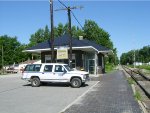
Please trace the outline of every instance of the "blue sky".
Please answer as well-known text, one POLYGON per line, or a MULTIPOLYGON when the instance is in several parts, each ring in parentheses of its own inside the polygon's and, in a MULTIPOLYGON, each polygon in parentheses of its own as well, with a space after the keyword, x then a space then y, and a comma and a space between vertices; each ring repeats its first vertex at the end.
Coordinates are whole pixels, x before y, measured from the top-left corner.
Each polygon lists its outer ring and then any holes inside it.
MULTIPOLYGON (((67 5, 74 6, 81 6, 85 7, 81 10, 79 9, 73 10, 74 13, 82 25, 84 25, 85 19, 89 19, 93 20, 101 27, 111 35, 110 39, 114 42, 114 47, 116 47, 118 51, 118 56, 119 56, 124 52, 126 52, 133 49, 138 49, 144 47, 142 46, 150 45, 150 1, 122 1, 124 2, 118 1, 81 1, 77 0, 79 1, 67 1, 63 2, 67 5)), ((6 34, 10 36, 17 36, 19 41, 22 43, 29 43, 30 35, 34 33, 40 28, 44 28, 46 24, 47 25, 50 25, 49 2, 47 1, 36 1, 32 0, 34 1, 21 1, 23 2, 15 1, 0 1, 0 35, 4 35, 6 34)), ((56 27, 60 22, 65 24, 68 21, 67 16, 67 12, 65 11, 61 11, 57 12, 54 12, 54 23, 56 27)), ((63 8, 63 7, 60 3, 55 0, 54 3, 54 9, 63 8)), ((72 25, 74 25, 79 26, 79 25, 73 17, 72 18, 72 25)))

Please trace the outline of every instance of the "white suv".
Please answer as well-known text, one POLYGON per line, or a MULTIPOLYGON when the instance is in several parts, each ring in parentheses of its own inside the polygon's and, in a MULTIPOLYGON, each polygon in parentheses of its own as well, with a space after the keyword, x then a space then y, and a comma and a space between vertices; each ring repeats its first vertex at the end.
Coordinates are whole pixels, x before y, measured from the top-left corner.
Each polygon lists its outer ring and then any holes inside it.
POLYGON ((43 82, 55 82, 53 83, 57 82, 70 83, 72 87, 77 88, 78 88, 82 85, 85 84, 86 81, 89 80, 89 73, 84 71, 75 71, 71 70, 69 66, 67 64, 51 63, 45 63, 41 64, 30 64, 26 66, 23 72, 23 74, 22 79, 24 80, 28 80, 30 83, 31 81, 32 87, 36 87, 41 86, 39 85, 43 82))

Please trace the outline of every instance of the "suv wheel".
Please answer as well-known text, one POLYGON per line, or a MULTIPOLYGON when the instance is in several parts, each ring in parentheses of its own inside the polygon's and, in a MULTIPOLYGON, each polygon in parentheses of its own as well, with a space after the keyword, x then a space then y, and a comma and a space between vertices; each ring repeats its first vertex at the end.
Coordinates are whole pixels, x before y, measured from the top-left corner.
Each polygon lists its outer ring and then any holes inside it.
POLYGON ((40 82, 39 78, 36 77, 31 80, 32 87, 39 87, 40 86, 40 82))
POLYGON ((81 79, 77 78, 73 78, 71 81, 71 86, 74 88, 79 88, 81 85, 81 79))

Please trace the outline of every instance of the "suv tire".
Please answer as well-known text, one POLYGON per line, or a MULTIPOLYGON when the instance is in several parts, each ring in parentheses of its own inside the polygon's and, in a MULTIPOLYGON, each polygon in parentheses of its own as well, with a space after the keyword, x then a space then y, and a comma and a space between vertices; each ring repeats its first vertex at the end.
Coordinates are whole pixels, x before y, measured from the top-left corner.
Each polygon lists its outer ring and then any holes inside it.
POLYGON ((71 81, 71 86, 74 88, 79 88, 80 87, 82 83, 81 84, 81 79, 77 78, 73 78, 71 81))
POLYGON ((40 82, 39 78, 35 77, 31 80, 31 83, 32 87, 39 87, 40 86, 40 82))

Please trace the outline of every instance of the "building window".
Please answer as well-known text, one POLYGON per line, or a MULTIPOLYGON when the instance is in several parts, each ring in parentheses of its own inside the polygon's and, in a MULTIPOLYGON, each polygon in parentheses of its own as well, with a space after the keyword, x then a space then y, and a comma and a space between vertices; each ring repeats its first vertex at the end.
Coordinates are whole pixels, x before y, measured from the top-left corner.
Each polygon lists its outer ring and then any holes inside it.
POLYGON ((72 68, 76 68, 76 65, 75 54, 72 54, 72 68))
POLYGON ((45 55, 45 63, 51 63, 51 55, 45 55))
POLYGON ((72 60, 72 68, 75 68, 76 67, 76 63, 75 60, 76 59, 72 60))

